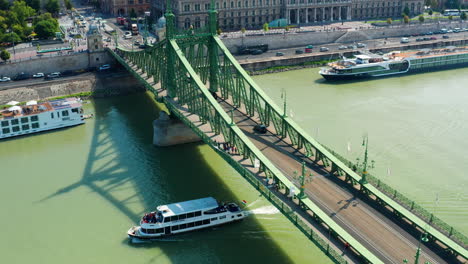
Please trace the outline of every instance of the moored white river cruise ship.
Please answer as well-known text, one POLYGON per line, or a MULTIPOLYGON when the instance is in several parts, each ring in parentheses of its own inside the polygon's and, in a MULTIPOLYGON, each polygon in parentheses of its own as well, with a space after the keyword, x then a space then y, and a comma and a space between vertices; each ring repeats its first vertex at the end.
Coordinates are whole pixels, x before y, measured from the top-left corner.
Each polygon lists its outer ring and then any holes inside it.
POLYGON ((0 110, 0 139, 28 134, 55 129, 78 125, 84 123, 82 105, 79 99, 75 98, 64 98, 66 99, 61 99, 38 103, 35 101, 30 101, 21 106, 12 106, 6 109, 0 110))
POLYGON ((234 203, 221 204, 211 197, 158 206, 156 211, 145 214, 140 222, 140 226, 134 226, 128 230, 127 235, 132 239, 149 240, 195 230, 219 225, 241 220, 246 217, 246 213, 242 211, 240 207, 234 203))

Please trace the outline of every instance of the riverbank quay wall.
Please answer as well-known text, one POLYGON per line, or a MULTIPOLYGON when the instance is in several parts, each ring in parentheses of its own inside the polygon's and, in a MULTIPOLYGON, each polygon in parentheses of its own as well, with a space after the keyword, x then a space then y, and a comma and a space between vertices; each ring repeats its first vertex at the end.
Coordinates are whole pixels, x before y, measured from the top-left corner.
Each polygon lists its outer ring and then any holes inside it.
POLYGON ((264 32, 260 31, 257 33, 245 34, 245 36, 231 37, 222 38, 223 43, 231 53, 236 54, 238 46, 252 46, 265 44, 269 45, 269 49, 280 49, 296 47, 304 47, 308 45, 319 45, 329 43, 351 43, 366 40, 390 37, 400 37, 406 35, 419 34, 439 30, 442 28, 461 28, 468 27, 468 22, 454 22, 449 24, 428 23, 394 27, 393 26, 370 28, 372 29, 348 30, 340 30, 340 29, 325 31, 299 31, 291 32, 287 31, 283 32, 264 32))
POLYGON ((105 64, 115 65, 115 61, 107 52, 103 51, 104 52, 96 52, 92 53, 84 52, 63 55, 59 56, 47 57, 48 56, 34 58, 18 61, 0 64, 0 76, 6 76, 13 77, 23 72, 31 75, 39 72, 44 73, 59 72, 70 71, 85 70, 91 68, 95 68, 105 64))
POLYGON ((41 100, 53 97, 64 96, 81 93, 91 92, 93 97, 104 97, 122 95, 145 91, 144 87, 138 83, 132 75, 124 71, 101 74, 97 73, 86 73, 85 76, 76 76, 76 78, 64 80, 57 79, 50 81, 31 84, 23 86, 17 86, 0 90, 0 105, 6 104, 7 102, 15 100, 21 102, 32 100, 41 100))
MULTIPOLYGON (((291 56, 277 57, 273 57, 258 59, 249 59, 239 60, 239 62, 243 68, 253 74, 271 73, 285 71, 292 69, 307 68, 325 66, 327 62, 321 63, 312 63, 315 62, 325 61, 339 59, 343 56, 348 57, 358 54, 360 54, 360 50, 347 50, 349 51, 333 52, 327 52, 311 54, 299 54, 291 56), (292 66, 289 68, 275 69, 272 67, 279 67, 281 66, 292 66), (264 70, 269 68, 273 68, 272 71, 264 70)), ((462 39, 449 39, 445 40, 439 40, 393 45, 368 49, 371 52, 381 52, 385 53, 397 50, 414 50, 430 48, 440 48, 448 46, 461 46, 468 45, 468 40, 462 39)))

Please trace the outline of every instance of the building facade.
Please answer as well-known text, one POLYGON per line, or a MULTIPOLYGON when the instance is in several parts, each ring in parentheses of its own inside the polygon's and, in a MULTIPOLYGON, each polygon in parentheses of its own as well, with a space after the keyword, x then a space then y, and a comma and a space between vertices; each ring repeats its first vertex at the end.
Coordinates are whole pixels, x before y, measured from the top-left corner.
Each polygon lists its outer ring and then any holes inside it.
POLYGON ((132 8, 137 16, 143 16, 145 11, 150 11, 151 5, 151 0, 99 0, 101 11, 104 13, 116 16, 130 16, 132 8))
MULTIPOLYGON (((410 15, 416 15, 424 12, 424 0, 217 0, 215 3, 218 14, 218 19, 219 27, 225 30, 231 30, 261 28, 264 23, 268 23, 278 19, 285 18, 288 24, 293 24, 300 25, 321 22, 341 21, 350 20, 362 20, 379 18, 400 17, 406 5, 410 11, 410 15)), ((172 10, 176 17, 176 26, 180 28, 188 28, 192 26, 196 28, 203 27, 208 24, 208 17, 207 13, 210 7, 210 0, 177 0, 172 2, 172 10)), ((156 19, 163 15, 165 8, 165 1, 157 0, 152 0, 152 12, 156 19)))

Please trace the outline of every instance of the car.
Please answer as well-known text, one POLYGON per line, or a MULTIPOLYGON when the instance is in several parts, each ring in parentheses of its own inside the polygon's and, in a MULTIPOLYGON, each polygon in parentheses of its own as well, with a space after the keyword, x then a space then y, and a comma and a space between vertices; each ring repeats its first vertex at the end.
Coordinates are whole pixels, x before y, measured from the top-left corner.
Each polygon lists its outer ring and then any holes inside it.
POLYGON ((447 35, 443 35, 442 38, 445 39, 449 39, 449 36, 447 35))
POLYGON ((308 45, 307 47, 306 45, 305 52, 306 53, 312 53, 313 47, 313 45, 308 45))
POLYGON ((350 49, 355 49, 358 48, 354 45, 348 45, 347 48, 350 49))
POLYGON ((259 125, 255 125, 253 129, 253 131, 258 133, 261 134, 265 134, 267 131, 266 126, 262 124, 257 124, 259 125))
POLYGON ((101 65, 99 68, 99 71, 103 71, 111 68, 109 64, 103 64, 105 65, 101 65))
POLYGON ((252 51, 251 54, 254 55, 259 55, 263 53, 263 51, 259 49, 256 49, 252 51))
POLYGON ((6 82, 11 81, 11 78, 7 77, 1 77, 0 80, 0 82, 6 82))
POLYGON ((284 56, 284 53, 282 52, 276 52, 276 56, 284 56))
POLYGON ((124 35, 124 39, 131 39, 132 37, 132 35, 124 35))
POLYGON ((401 38, 400 42, 403 43, 409 43, 410 42, 409 38, 405 37, 401 38))
POLYGON ((453 33, 454 31, 450 29, 451 30, 447 30, 447 33, 453 33))
POLYGON ((408 38, 411 36, 407 34, 405 35, 402 36, 408 38))
POLYGON ((44 73, 37 73, 33 75, 33 78, 41 78, 45 76, 44 73))
POLYGON ((51 79, 60 77, 60 72, 53 72, 46 76, 46 79, 51 79))
POLYGON ((442 28, 440 31, 443 33, 447 33, 449 31, 445 28, 442 28))
POLYGON ((433 35, 435 33, 431 32, 427 32, 426 35, 433 35))
POLYGON ((416 37, 420 35, 416 33, 415 34, 411 34, 412 37, 416 37))
POLYGON ((432 39, 429 37, 424 37, 423 39, 424 41, 428 41, 432 39))
POLYGON ((139 48, 143 49, 147 47, 147 45, 143 43, 139 45, 139 48))
POLYGON ((329 51, 329 48, 325 47, 320 47, 320 52, 324 52, 329 51))
POLYGON ((416 41, 419 42, 425 40, 422 38, 417 38, 416 41))
POLYGON ((305 52, 302 50, 297 49, 299 50, 295 50, 295 54, 302 54, 305 52))
POLYGON ((363 43, 357 43, 357 47, 359 48, 363 48, 367 47, 367 45, 363 43))
POLYGON ((104 41, 109 42, 111 42, 111 38, 109 37, 108 37, 104 39, 104 41))
POLYGON ((430 40, 437 40, 437 38, 435 37, 430 37, 430 40))
POLYGON ((134 45, 139 46, 140 44, 141 43, 137 40, 135 40, 134 43, 134 45))
POLYGON ((338 47, 339 50, 343 50, 348 48, 347 47, 343 45, 342 45, 338 47))
POLYGON ((29 79, 30 75, 29 77, 29 74, 22 72, 21 73, 17 75, 14 79, 16 81, 22 80, 29 79))
POLYGON ((461 29, 459 28, 454 28, 453 32, 456 33, 462 32, 461 31, 461 29))

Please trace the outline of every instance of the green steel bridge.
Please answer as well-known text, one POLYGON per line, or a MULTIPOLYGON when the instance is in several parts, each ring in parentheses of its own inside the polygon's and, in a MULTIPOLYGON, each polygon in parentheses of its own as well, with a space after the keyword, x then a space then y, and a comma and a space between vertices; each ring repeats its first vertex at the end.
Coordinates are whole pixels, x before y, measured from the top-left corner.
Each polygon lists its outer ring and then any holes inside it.
POLYGON ((166 13, 166 39, 144 50, 132 51, 119 48, 108 51, 166 106, 172 116, 180 119, 216 151, 286 216, 303 233, 336 263, 466 263, 468 256, 467 246, 468 238, 399 193, 367 173, 366 165, 357 169, 348 161, 316 141, 300 128, 287 114, 286 103, 282 110, 270 99, 241 67, 217 36, 216 20, 217 14, 212 1, 209 13, 209 25, 205 28, 179 30, 174 27, 174 16, 169 9, 166 13), (218 147, 220 143, 228 143, 238 150, 234 153, 224 151, 218 147), (253 126, 263 124, 268 129, 266 134, 252 133, 253 126), (316 175, 312 181, 306 174, 307 169, 316 175))

